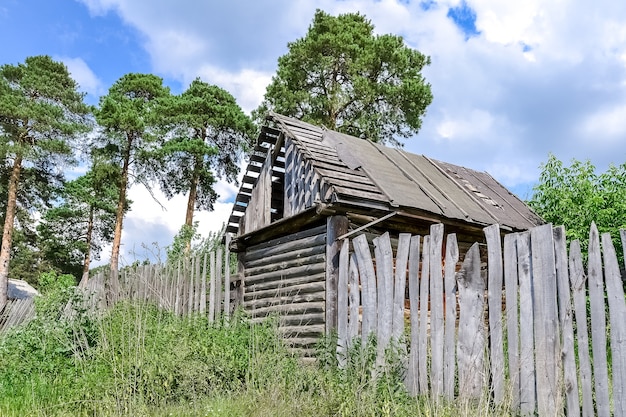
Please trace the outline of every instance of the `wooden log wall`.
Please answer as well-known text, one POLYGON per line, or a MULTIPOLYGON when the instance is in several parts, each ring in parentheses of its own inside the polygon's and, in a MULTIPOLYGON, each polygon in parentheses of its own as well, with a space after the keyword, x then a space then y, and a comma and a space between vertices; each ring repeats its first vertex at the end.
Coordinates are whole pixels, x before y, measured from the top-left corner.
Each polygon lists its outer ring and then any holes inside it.
POLYGON ((254 321, 259 321, 274 315, 279 321, 279 329, 285 337, 288 343, 305 357, 313 357, 314 347, 325 331, 326 247, 326 223, 313 228, 247 248, 245 252, 239 254, 240 271, 243 275, 243 308, 250 313, 254 321))
MULTIPOLYGON (((474 244, 464 256, 461 269, 456 274, 454 268, 459 256, 454 234, 445 238, 445 257, 442 262, 443 226, 434 224, 428 236, 400 236, 393 251, 389 233, 373 239, 373 251, 365 233, 341 244, 338 289, 338 362, 346 365, 353 339, 360 337, 365 343, 373 333, 377 339, 377 365, 385 366, 385 350, 390 346, 398 346, 406 352, 406 387, 411 394, 428 396, 433 402, 442 397, 484 401, 510 408, 513 414, 548 416, 626 416, 626 303, 622 278, 611 236, 607 233, 600 235, 595 225, 591 225, 588 270, 584 273, 579 241, 571 242, 568 255, 564 227, 540 226, 527 232, 507 235, 502 243, 498 225, 485 228, 488 258, 487 275, 482 271, 479 244, 474 244), (410 306, 410 330, 407 336, 396 326, 399 309, 404 306, 404 285, 407 281, 410 306)), ((626 247, 626 231, 621 231, 622 244, 626 247)))

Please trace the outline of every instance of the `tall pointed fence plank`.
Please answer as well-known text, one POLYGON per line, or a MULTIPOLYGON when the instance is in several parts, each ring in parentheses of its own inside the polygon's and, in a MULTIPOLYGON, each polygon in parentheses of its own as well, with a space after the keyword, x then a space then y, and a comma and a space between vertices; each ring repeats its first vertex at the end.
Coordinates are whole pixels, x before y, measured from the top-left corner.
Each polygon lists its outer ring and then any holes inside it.
POLYGON ((210 323, 215 322, 215 313, 216 307, 215 303, 216 285, 216 265, 215 252, 210 252, 210 268, 209 301, 209 308, 208 319, 210 323))
POLYGON ((431 352, 431 387, 433 396, 440 397, 443 393, 443 364, 444 360, 443 356, 444 348, 444 309, 443 302, 444 300, 442 268, 442 251, 444 228, 443 224, 435 224, 430 226, 430 262, 431 310, 430 314, 431 352))
POLYGON ((194 312, 200 312, 201 308, 202 284, 201 268, 202 258, 201 254, 197 254, 194 258, 195 265, 194 272, 195 289, 194 304, 194 312))
POLYGON ((408 368, 405 383, 409 393, 414 396, 419 393, 418 384, 419 321, 418 311, 419 305, 419 289, 420 281, 419 276, 420 254, 420 236, 413 236, 410 241, 409 262, 409 273, 408 277, 410 312, 410 322, 411 330, 408 368))
POLYGON ((523 416, 535 414, 536 402, 536 392, 535 388, 536 384, 534 355, 533 310, 533 305, 531 273, 530 232, 519 233, 517 237, 518 273, 519 283, 520 313, 520 411, 523 416))
POLYGON ((189 316, 194 312, 195 301, 196 295, 196 277, 195 273, 196 265, 196 256, 190 256, 188 260, 188 269, 186 277, 189 283, 190 290, 188 294, 188 303, 187 310, 189 316))
POLYGON ((202 316, 206 313, 207 293, 206 295, 207 285, 207 260, 208 254, 204 252, 204 256, 202 258, 203 265, 202 266, 201 280, 200 295, 200 307, 199 312, 202 316))
POLYGON ((231 238, 230 234, 226 234, 225 239, 225 256, 224 254, 225 262, 224 289, 224 316, 227 320, 230 316, 231 312, 230 304, 231 294, 231 275, 231 267, 230 244, 231 238))
POLYGON ((474 243, 468 251, 463 262, 462 267, 458 275, 458 287, 460 308, 457 352, 459 376, 459 398, 480 398, 487 380, 484 367, 484 361, 486 337, 486 331, 484 321, 484 312, 485 304, 484 295, 486 284, 480 273, 480 259, 478 243, 474 243))
POLYGON ((428 339, 429 317, 429 292, 430 286, 429 282, 430 268, 429 260, 430 246, 430 236, 425 236, 423 241, 422 254, 422 272, 420 280, 420 293, 419 316, 419 332, 418 337, 419 341, 418 356, 418 376, 419 392, 426 395, 429 391, 428 380, 428 339))
POLYGON ((361 278, 362 296, 362 339, 364 346, 367 342, 372 333, 376 333, 377 320, 376 307, 376 276, 366 235, 359 235, 352 240, 353 246, 357 259, 359 273, 361 278))
POLYGON ((580 244, 579 240, 573 240, 570 245, 569 265, 570 275, 570 285, 572 289, 572 295, 574 307, 578 353, 579 372, 582 397, 582 405, 583 417, 591 417, 595 415, 593 401, 592 375, 591 364, 589 349, 589 334, 587 324, 587 307, 586 286, 587 278, 583 271, 582 258, 580 244))
POLYGON ((376 271, 377 277, 376 284, 378 288, 377 294, 378 300, 377 344, 377 365, 381 365, 385 364, 385 353, 391 340, 392 330, 391 326, 393 313, 393 254, 389 234, 388 232, 373 240, 376 260, 376 271))
POLYGON ((614 404, 614 415, 619 416, 626 416, 626 307, 623 286, 616 254, 615 249, 610 234, 604 233, 602 236, 602 245, 605 263, 605 277, 610 319, 610 339, 612 363, 613 400, 614 404))
POLYGON ((451 400, 454 396, 455 379, 456 367, 456 329, 457 307, 456 294, 457 290, 456 277, 456 267, 459 258, 459 254, 456 234, 448 234, 446 242, 446 248, 444 278, 445 308, 444 354, 444 396, 451 400))
POLYGON ((559 386, 559 370, 557 365, 560 361, 560 348, 557 303, 557 290, 552 225, 548 224, 531 229, 531 241, 533 300, 536 375, 537 391, 537 409, 540 416, 550 416, 557 415, 557 410, 561 410, 562 402, 559 386))
POLYGON ((504 238, 504 271, 506 302, 506 308, 508 368, 509 372, 508 379, 511 385, 511 406, 513 410, 518 410, 520 406, 519 394, 520 386, 520 353, 518 316, 518 282, 517 259, 517 234, 507 234, 504 238))
POLYGON ((503 272, 500 227, 496 224, 483 229, 486 237, 488 253, 488 311, 490 335, 490 362, 492 390, 494 398, 495 404, 501 404, 504 398, 505 387, 504 386, 504 366, 502 304, 502 290, 503 272))
POLYGON ((174 311, 175 315, 180 315, 181 313, 182 283, 182 276, 181 265, 182 261, 180 259, 177 264, 176 275, 175 298, 174 311))
POLYGON ((562 338, 562 342, 561 355, 563 363, 563 384, 566 397, 566 411, 568 417, 579 416, 580 412, 579 395, 574 346, 573 324, 571 300, 571 295, 569 283, 568 264, 565 228, 561 226, 553 229, 557 286, 558 293, 559 321, 562 338))
POLYGON ((337 292, 337 357, 339 366, 343 368, 346 364, 346 360, 348 340, 348 317, 349 313, 348 308, 348 296, 349 256, 349 240, 344 238, 339 255, 339 264, 337 292))
POLYGON ((410 246, 411 235, 408 233, 402 233, 399 235, 395 269, 395 277, 393 293, 393 307, 392 330, 392 337, 396 343, 402 340, 405 328, 404 313, 404 305, 406 285, 407 268, 410 246))
POLYGON ((598 230, 594 222, 592 223, 590 232, 589 243, 588 275, 589 295, 589 301, 591 313, 591 325, 593 368, 594 374, 596 403, 597 407, 596 412, 599 417, 610 416, 608 374, 607 363, 606 340, 606 319, 605 314, 604 289, 602 271, 602 263, 598 230))
POLYGON ((349 294, 348 298, 349 306, 348 333, 348 347, 352 346, 353 341, 356 339, 359 333, 359 314, 360 300, 359 279, 359 275, 356 256, 353 252, 350 257, 349 266, 349 276, 348 280, 349 294))
POLYGON ((215 297, 215 313, 216 319, 220 319, 223 311, 222 308, 222 296, 223 274, 223 265, 224 261, 222 248, 218 246, 216 253, 216 274, 215 297))

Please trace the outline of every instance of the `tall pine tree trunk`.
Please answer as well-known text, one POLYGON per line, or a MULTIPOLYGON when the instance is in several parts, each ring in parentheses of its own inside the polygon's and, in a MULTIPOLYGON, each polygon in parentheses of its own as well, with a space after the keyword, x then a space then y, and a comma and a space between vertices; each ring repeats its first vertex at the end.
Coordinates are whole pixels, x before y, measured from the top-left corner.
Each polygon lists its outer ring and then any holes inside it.
POLYGON ((195 206, 197 198, 197 191, 199 180, 199 175, 198 173, 199 169, 196 165, 190 186, 189 195, 187 206, 185 224, 189 227, 193 227, 193 218, 195 206))
POLYGON ((20 178, 22 166, 22 155, 17 155, 14 162, 9 181, 8 190, 8 195, 6 213, 0 252, 0 311, 2 311, 7 303, 8 299, 8 285, 9 267, 12 244, 12 234, 13 234, 17 200, 17 190, 20 178))
MULTIPOLYGON (((199 181, 199 177, 200 165, 202 161, 196 158, 192 180, 190 185, 189 196, 187 206, 185 224, 190 230, 193 226, 193 218, 195 206, 197 198, 197 190, 199 181)), ((194 236, 190 236, 185 246, 185 254, 190 253, 191 249, 191 240, 194 236)))
POLYGON ((117 300, 117 296, 119 292, 119 258, 124 212, 126 204, 126 197, 128 182, 130 160, 133 138, 129 133, 127 139, 127 146, 125 151, 121 176, 119 196, 116 214, 116 218, 110 265, 110 277, 106 291, 107 302, 110 306, 117 300))

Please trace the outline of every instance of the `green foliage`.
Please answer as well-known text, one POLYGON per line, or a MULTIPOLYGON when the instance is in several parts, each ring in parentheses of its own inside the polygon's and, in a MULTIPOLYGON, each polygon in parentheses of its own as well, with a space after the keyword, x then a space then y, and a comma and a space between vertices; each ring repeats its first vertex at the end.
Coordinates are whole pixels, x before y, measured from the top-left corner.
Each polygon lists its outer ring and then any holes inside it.
POLYGON ((163 144, 150 155, 157 167, 153 171, 165 195, 169 198, 182 193, 189 193, 186 221, 187 226, 192 227, 193 209, 212 210, 217 197, 214 187, 217 177, 223 177, 230 181, 235 181, 239 170, 238 164, 244 151, 248 149, 251 143, 254 126, 249 117, 245 115, 232 95, 217 86, 208 84, 196 78, 182 95, 164 97, 159 102, 159 111, 162 115, 162 127, 165 131, 163 144))
POLYGON ((578 239, 585 254, 587 250, 591 223, 595 222, 600 233, 610 232, 621 262, 623 262, 623 255, 619 229, 626 228, 626 163, 618 166, 611 165, 606 172, 598 174, 589 160, 584 162, 573 160, 570 166, 566 166, 553 155, 549 155, 547 162, 541 166, 542 171, 540 175, 539 183, 534 189, 534 193, 529 204, 544 220, 555 225, 565 225, 568 241, 578 239))
POLYGON ((191 257, 201 255, 215 251, 218 247, 223 246, 222 242, 225 234, 225 224, 219 232, 209 232, 208 236, 203 238, 197 231, 199 223, 195 222, 192 227, 183 225, 178 233, 174 237, 172 244, 166 247, 167 262, 172 265, 176 265, 178 261, 186 257, 191 257))
POLYGON ((300 119, 372 141, 400 145, 398 138, 408 138, 419 130, 427 107, 432 101, 430 85, 426 83, 421 74, 422 69, 430 63, 430 59, 419 52, 405 45, 402 37, 389 34, 375 36, 373 24, 359 13, 348 13, 334 17, 318 9, 307 33, 304 37, 288 44, 289 53, 279 58, 277 71, 266 91, 264 102, 255 113, 258 120, 269 110, 300 119))
POLYGON ((94 154, 91 169, 82 176, 66 183, 61 193, 62 200, 60 204, 46 211, 37 229, 40 237, 39 247, 45 260, 53 267, 81 278, 85 265, 91 258, 99 259, 101 247, 112 240, 114 228, 120 171, 118 166, 94 154))
POLYGON ((2 176, 7 181, 2 183, 2 194, 7 195, 3 202, 5 227, 0 255, 0 304, 4 303, 6 286, 15 216, 28 219, 26 214, 31 207, 46 206, 62 178, 63 168, 76 163, 72 147, 82 135, 91 129, 87 116, 90 109, 83 101, 84 94, 78 92, 78 85, 71 77, 65 65, 46 56, 27 57, 24 64, 0 66, 0 153, 3 157, 2 176))

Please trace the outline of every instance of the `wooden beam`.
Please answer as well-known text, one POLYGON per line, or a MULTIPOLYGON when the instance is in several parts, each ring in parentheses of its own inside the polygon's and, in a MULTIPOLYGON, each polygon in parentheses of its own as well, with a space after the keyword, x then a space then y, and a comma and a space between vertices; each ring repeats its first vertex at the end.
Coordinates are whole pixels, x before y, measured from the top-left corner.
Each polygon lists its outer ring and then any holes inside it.
POLYGON ((342 215, 328 217, 327 222, 326 259, 326 334, 330 334, 333 330, 337 329, 337 293, 339 273, 339 263, 341 244, 337 237, 343 235, 348 231, 349 223, 347 216, 342 215))

